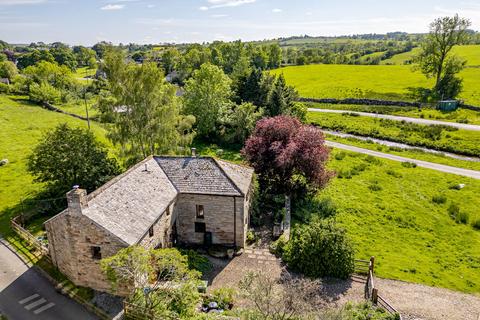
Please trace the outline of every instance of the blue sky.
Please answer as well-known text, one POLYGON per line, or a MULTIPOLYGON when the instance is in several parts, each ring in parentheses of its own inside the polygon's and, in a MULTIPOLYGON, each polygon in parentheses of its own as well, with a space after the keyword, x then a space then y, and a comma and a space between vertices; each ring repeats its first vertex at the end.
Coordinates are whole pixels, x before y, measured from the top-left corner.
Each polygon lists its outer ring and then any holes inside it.
POLYGON ((102 40, 120 43, 200 42, 218 40, 256 40, 305 34, 312 35, 337 35, 367 33, 382 33, 395 31, 418 32, 426 32, 429 23, 436 17, 458 13, 471 20, 473 29, 480 30, 480 0, 344 0, 200 0, 0 0, 0 39, 13 43, 29 43, 35 41, 53 42, 60 41, 72 44, 91 45, 102 40))

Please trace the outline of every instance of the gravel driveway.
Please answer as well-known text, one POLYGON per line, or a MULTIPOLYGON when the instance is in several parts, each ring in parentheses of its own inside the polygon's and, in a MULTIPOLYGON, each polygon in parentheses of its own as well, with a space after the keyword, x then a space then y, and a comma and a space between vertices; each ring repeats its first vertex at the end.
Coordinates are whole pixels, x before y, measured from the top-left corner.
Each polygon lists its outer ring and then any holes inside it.
MULTIPOLYGON (((480 297, 444 289, 400 281, 376 278, 376 285, 379 289, 379 294, 400 311, 404 320, 480 320, 480 297)), ((279 260, 259 259, 259 255, 254 253, 245 253, 231 260, 210 258, 214 266, 209 278, 209 290, 226 286, 237 288, 237 284, 243 277, 247 271, 262 271, 276 278, 280 278, 282 271, 282 265, 279 260)), ((363 301, 364 284, 358 281, 346 280, 320 280, 318 284, 318 295, 317 299, 318 309, 326 307, 338 307, 350 301, 363 301)))

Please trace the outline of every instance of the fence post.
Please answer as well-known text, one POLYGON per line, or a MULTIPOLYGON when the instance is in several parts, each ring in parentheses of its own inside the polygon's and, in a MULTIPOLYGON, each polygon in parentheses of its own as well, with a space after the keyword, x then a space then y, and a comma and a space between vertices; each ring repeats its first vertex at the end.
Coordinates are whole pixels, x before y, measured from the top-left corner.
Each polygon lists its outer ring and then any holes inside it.
POLYGON ((371 296, 372 302, 373 304, 377 304, 378 300, 378 290, 377 288, 373 288, 372 291, 372 298, 371 296))
POLYGON ((373 255, 370 259, 370 269, 372 272, 373 274, 374 272, 374 268, 375 258, 373 255))

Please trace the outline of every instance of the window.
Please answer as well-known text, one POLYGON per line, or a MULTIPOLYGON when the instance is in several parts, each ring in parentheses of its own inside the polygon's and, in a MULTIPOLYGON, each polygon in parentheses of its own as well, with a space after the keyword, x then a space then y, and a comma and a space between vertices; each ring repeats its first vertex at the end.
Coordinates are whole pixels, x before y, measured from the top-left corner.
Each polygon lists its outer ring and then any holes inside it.
POLYGON ((149 229, 149 237, 153 237, 154 233, 154 230, 152 225, 149 229))
POLYGON ((206 224, 202 222, 195 222, 195 232, 198 233, 205 233, 206 231, 206 224))
POLYGON ((196 205, 196 214, 197 218, 202 218, 203 220, 204 216, 204 206, 202 205, 196 205))
POLYGON ((102 247, 97 246, 93 246, 91 247, 92 257, 93 259, 98 260, 102 259, 101 248, 102 247))

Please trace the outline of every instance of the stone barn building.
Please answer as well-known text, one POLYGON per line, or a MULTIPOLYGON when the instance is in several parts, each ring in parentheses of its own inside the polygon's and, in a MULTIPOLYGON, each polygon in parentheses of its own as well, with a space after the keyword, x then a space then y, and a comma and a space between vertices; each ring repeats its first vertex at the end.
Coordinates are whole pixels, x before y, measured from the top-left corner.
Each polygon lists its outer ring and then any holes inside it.
POLYGON ((191 245, 201 245, 218 244, 239 248, 244 247, 249 223, 249 212, 252 195, 252 184, 253 170, 243 166, 212 158, 191 156, 193 157, 149 157, 88 195, 84 189, 76 188, 67 193, 68 208, 45 222, 45 226, 49 243, 49 251, 54 264, 77 285, 88 287, 101 291, 110 291, 110 285, 100 270, 99 262, 103 258, 113 255, 121 249, 133 245, 139 245, 149 248, 157 248, 170 247, 176 244, 191 245))

